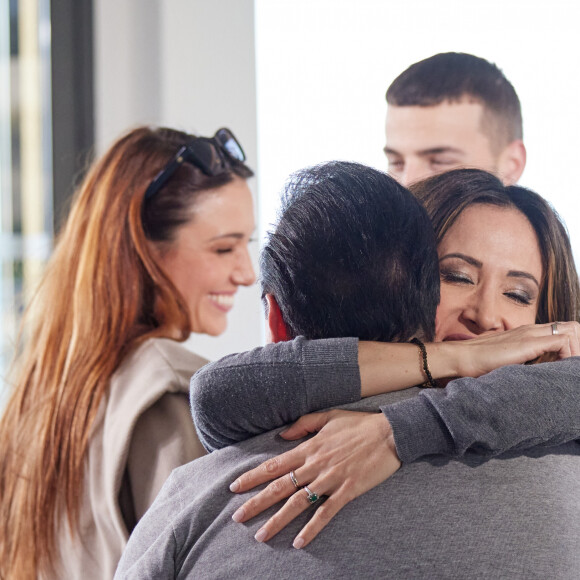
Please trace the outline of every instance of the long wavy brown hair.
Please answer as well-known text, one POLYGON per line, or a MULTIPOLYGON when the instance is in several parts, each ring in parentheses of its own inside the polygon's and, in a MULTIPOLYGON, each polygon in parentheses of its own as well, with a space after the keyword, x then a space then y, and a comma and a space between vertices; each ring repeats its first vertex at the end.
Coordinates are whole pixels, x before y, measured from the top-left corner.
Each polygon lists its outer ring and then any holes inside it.
POLYGON ((221 186, 237 176, 247 179, 252 172, 243 164, 228 158, 226 173, 210 178, 192 165, 183 164, 165 186, 147 202, 143 201, 146 187, 183 144, 195 138, 190 135, 169 129, 138 128, 119 139, 89 171, 78 193, 42 281, 25 314, 18 344, 19 351, 9 377, 13 389, 0 423, 0 578, 33 578, 53 575, 57 564, 56 538, 66 521, 75 534, 77 529, 87 449, 92 425, 113 373, 130 351, 150 337, 167 337, 183 342, 190 334, 189 312, 184 300, 154 258, 153 245, 170 244, 178 228, 191 219, 198 192, 221 186))

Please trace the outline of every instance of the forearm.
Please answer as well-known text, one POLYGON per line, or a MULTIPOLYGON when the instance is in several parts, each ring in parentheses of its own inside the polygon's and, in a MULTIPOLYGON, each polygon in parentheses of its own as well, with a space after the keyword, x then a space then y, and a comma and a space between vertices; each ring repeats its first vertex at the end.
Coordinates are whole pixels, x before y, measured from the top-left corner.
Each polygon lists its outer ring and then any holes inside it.
MULTIPOLYGON (((191 379, 191 407, 198 434, 206 449, 213 451, 291 422, 304 414, 335 406, 349 403, 370 395, 410 387, 425 380, 422 369, 420 352, 416 345, 364 342, 351 338, 308 340, 300 337, 292 341, 282 342, 225 357, 200 369, 191 379)), ((428 344, 430 363, 436 378, 450 375, 449 366, 444 366, 451 358, 452 349, 428 344), (446 358, 437 354, 446 349, 446 358)))
MULTIPOLYGON (((359 360, 361 383, 361 394, 362 398, 406 388, 424 383, 427 379, 423 366, 421 351, 415 344, 403 343, 362 342, 362 340, 359 344, 359 360)), ((463 352, 459 343, 430 343, 425 345, 427 351, 429 369, 433 378, 438 379, 460 376, 460 368, 463 352)))
MULTIPOLYGON (((420 349, 415 345, 406 343, 359 342, 354 338, 342 338, 322 340, 308 340, 301 337, 291 341, 272 344, 244 353, 229 356, 205 366, 191 380, 191 400, 192 412, 201 441, 208 450, 214 450, 286 424, 307 413, 355 401, 359 398, 401 389, 425 382, 426 378, 420 349)), ((497 350, 482 350, 475 341, 426 344, 430 372, 435 379, 463 376, 475 376, 501 365, 528 360, 524 354, 510 355, 511 359, 498 360, 497 350), (487 353, 483 366, 474 365, 474 360, 482 361, 473 355, 474 351, 487 353)), ((505 349, 501 352, 513 353, 514 349, 505 349)))
POLYGON ((191 404, 193 417, 201 441, 208 450, 214 450, 284 425, 307 413, 329 407, 353 402, 360 398, 361 388, 358 364, 358 340, 354 338, 334 339, 310 341, 300 337, 292 341, 273 344, 244 353, 229 356, 205 366, 191 378, 191 404))
POLYGON ((410 462, 422 456, 433 454, 460 456, 469 451, 492 456, 511 450, 521 450, 539 445, 550 446, 580 438, 580 358, 572 358, 564 361, 526 366, 513 366, 502 368, 477 379, 466 378, 453 381, 444 389, 427 389, 416 397, 381 408, 392 427, 398 454, 403 462, 410 462))

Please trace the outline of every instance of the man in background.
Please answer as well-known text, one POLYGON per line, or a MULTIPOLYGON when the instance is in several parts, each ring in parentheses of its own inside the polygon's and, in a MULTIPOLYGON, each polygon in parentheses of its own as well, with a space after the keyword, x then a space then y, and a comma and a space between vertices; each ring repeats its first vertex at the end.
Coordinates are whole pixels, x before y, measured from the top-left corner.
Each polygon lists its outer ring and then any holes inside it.
POLYGON ((426 177, 460 167, 474 167, 497 174, 505 184, 515 184, 519 179, 526 164, 526 151, 524 145, 520 102, 514 88, 497 66, 481 58, 466 53, 442 53, 413 64, 396 78, 387 90, 386 144, 385 150, 391 174, 405 186, 426 177))

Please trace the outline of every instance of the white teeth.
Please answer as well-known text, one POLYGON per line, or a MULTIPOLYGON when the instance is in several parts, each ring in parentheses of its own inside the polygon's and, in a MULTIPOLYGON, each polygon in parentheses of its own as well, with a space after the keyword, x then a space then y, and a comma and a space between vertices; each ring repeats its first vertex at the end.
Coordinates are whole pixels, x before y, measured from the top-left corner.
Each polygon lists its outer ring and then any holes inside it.
POLYGON ((231 307, 234 303, 234 295, 222 294, 210 294, 209 296, 211 300, 222 306, 231 307))

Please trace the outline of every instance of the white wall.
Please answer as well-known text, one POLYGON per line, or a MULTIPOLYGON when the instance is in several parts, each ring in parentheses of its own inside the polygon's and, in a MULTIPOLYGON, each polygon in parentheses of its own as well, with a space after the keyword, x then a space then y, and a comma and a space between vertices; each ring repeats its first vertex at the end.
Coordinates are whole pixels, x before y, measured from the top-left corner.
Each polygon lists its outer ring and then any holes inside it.
POLYGON ((271 222, 277 202, 276 192, 288 173, 304 166, 335 158, 359 161, 386 170, 384 127, 386 89, 395 77, 412 63, 439 52, 454 51, 473 53, 498 64, 517 89, 523 108, 525 141, 528 149, 528 163, 521 182, 550 200, 568 224, 577 262, 580 258, 580 173, 577 168, 577 138, 580 133, 580 76, 578 72, 580 3, 569 0, 489 0, 482 2, 459 0, 356 0, 255 0, 260 158, 263 227, 271 222))
MULTIPOLYGON (((130 127, 143 123, 162 124, 205 135, 212 135, 221 125, 230 127, 242 143, 251 167, 256 168, 257 152, 253 0, 95 0, 96 116, 97 152, 102 153, 113 139, 130 127)), ((230 313, 228 331, 218 338, 193 334, 189 344, 198 353, 213 359, 228 353, 247 349, 262 343, 263 317, 259 301, 258 288, 243 289, 237 293, 235 309, 230 313)), ((256 197, 256 183, 253 179, 251 186, 256 197)))

